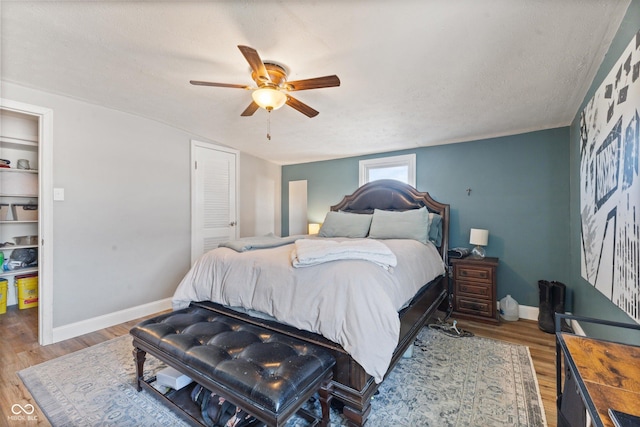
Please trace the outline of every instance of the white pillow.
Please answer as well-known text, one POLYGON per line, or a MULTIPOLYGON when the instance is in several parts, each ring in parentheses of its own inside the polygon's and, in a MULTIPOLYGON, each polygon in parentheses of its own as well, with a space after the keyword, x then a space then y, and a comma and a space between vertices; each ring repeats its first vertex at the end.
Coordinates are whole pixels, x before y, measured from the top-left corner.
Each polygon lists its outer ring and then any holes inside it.
POLYGON ((421 208, 402 212, 396 211, 387 211, 375 209, 370 227, 369 234, 369 238, 386 239, 413 239, 426 244, 428 236, 429 224, 428 212, 425 206, 421 208))
POLYGON ((357 214, 341 212, 334 212, 332 211, 327 213, 324 221, 318 234, 319 237, 338 237, 359 238, 363 238, 367 236, 372 219, 372 214, 357 214))

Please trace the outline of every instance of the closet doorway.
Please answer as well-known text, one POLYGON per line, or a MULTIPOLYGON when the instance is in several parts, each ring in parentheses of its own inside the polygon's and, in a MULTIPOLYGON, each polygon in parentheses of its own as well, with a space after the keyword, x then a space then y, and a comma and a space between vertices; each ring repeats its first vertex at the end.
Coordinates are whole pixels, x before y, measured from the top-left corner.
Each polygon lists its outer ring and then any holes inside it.
MULTIPOLYGON (((2 168, 2 185, 0 189, 0 202, 7 206, 5 214, 1 220, 0 242, 15 243, 1 251, 9 256, 17 249, 37 249, 37 266, 30 265, 21 270, 2 271, 2 278, 6 279, 8 288, 7 303, 20 306, 20 299, 14 284, 17 276, 37 274, 37 285, 38 341, 41 346, 53 343, 53 235, 52 212, 53 198, 52 189, 53 137, 53 110, 6 99, 0 98, 0 158, 9 161, 8 168, 2 168), (36 204, 38 213, 28 212, 36 204), (17 236, 25 239, 15 240, 17 236)), ((28 308, 29 303, 23 297, 22 304, 24 310, 35 310, 35 307, 28 308)))

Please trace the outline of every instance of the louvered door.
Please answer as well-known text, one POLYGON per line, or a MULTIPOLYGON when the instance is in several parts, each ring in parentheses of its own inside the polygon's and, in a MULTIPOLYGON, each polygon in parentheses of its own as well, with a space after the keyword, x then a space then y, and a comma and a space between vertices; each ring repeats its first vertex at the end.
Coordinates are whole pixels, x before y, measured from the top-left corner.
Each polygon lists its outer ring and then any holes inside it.
POLYGON ((201 254, 217 247, 220 243, 238 238, 238 229, 236 211, 236 173, 238 152, 210 144, 192 141, 192 241, 191 260, 192 264, 201 254))

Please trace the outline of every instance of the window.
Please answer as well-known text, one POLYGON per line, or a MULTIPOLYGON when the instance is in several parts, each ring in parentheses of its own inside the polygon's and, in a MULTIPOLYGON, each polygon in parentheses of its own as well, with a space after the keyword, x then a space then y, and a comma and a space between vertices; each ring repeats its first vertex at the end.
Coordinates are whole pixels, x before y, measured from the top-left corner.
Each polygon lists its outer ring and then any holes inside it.
POLYGON ((416 157, 414 153, 408 155, 404 155, 364 160, 359 161, 359 185, 361 186, 369 182, 381 179, 394 179, 411 185, 416 187, 415 168, 416 157))

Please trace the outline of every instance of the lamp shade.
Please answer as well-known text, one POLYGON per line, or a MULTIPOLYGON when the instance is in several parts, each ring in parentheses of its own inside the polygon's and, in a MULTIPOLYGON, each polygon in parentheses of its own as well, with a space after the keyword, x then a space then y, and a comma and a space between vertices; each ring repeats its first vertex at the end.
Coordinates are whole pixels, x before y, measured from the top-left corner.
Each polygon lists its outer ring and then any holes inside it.
POLYGON ((473 229, 473 227, 470 231, 470 244, 480 246, 487 246, 488 242, 488 238, 489 232, 488 230, 480 229, 473 229))
POLYGON ((268 87, 264 87, 253 91, 252 95, 253 101, 257 104, 262 108, 268 110, 276 110, 282 107, 286 103, 287 99, 287 95, 284 93, 274 88, 268 87))
POLYGON ((309 223, 308 226, 308 234, 318 234, 320 229, 320 224, 316 223, 309 223))

